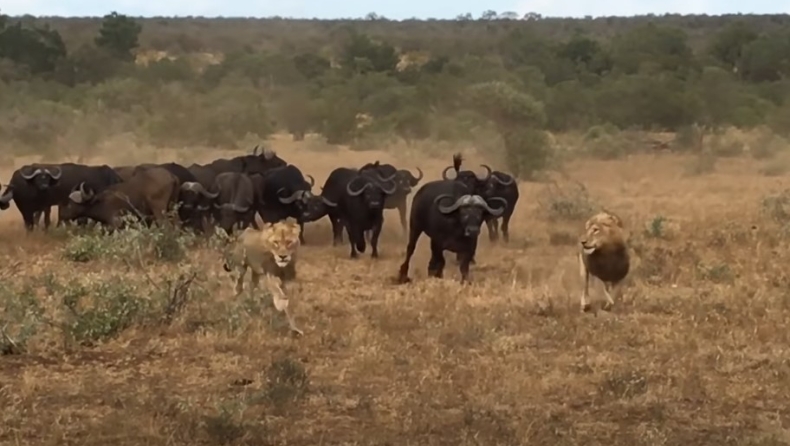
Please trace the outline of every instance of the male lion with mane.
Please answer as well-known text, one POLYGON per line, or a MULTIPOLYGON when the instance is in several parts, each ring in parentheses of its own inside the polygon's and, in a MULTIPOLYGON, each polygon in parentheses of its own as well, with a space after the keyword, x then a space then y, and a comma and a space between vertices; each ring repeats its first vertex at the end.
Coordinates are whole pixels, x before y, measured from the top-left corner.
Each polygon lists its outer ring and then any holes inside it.
POLYGON ((243 281, 248 268, 252 270, 251 284, 252 291, 259 286, 260 277, 264 276, 267 287, 271 293, 275 308, 285 314, 291 330, 301 335, 303 331, 296 327, 292 317, 288 311, 289 300, 284 291, 285 283, 293 281, 296 277, 297 250, 300 245, 299 236, 301 231, 298 222, 291 217, 286 220, 274 223, 265 223, 259 231, 249 226, 240 234, 225 257, 223 267, 228 273, 236 269, 239 273, 235 289, 237 296, 242 293, 244 288, 243 281))
POLYGON ((584 286, 581 298, 581 311, 585 312, 590 310, 589 295, 589 280, 591 275, 602 281, 607 301, 603 309, 608 310, 614 305, 612 291, 619 295, 621 282, 628 275, 630 264, 622 220, 617 216, 606 211, 597 213, 585 222, 585 234, 580 239, 581 248, 578 256, 581 276, 584 280, 584 286))

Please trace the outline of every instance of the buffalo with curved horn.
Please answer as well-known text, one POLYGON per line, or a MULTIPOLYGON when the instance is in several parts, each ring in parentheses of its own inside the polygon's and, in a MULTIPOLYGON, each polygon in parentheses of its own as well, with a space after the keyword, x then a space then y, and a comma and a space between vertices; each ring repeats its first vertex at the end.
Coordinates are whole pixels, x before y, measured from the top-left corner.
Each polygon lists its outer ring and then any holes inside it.
POLYGON ((406 257, 400 268, 398 281, 403 284, 410 281, 408 276, 409 264, 420 236, 424 231, 431 241, 431 257, 428 267, 429 276, 441 278, 445 264, 443 251, 447 250, 456 253, 458 257, 462 283, 468 281, 470 264, 475 256, 480 228, 486 218, 502 215, 507 205, 507 201, 501 198, 494 198, 487 200, 480 196, 471 192, 465 184, 452 180, 439 180, 426 183, 415 193, 410 215, 409 236, 406 257), (495 208, 490 205, 495 202, 503 203, 501 207, 495 208))
POLYGON ((384 205, 386 198, 397 192, 397 186, 393 178, 388 182, 382 182, 378 176, 350 168, 337 168, 331 172, 322 189, 322 196, 338 205, 327 209, 333 230, 333 245, 342 242, 342 228, 346 228, 351 248, 350 258, 358 258, 358 252, 364 253, 366 249, 365 231, 371 231, 370 243, 372 250, 371 256, 376 259, 379 255, 378 248, 378 240, 382 229, 384 205))
POLYGON ((215 199, 219 197, 219 192, 212 193, 205 188, 201 183, 193 181, 194 182, 185 182, 180 185, 177 203, 179 219, 184 227, 190 228, 198 232, 207 233, 212 216, 211 210, 215 199))
POLYGON ((384 209, 397 209, 403 234, 407 232, 406 220, 407 208, 407 199, 413 188, 417 186, 424 176, 423 172, 418 166, 416 169, 419 175, 415 177, 409 170, 403 169, 396 169, 392 164, 382 164, 378 161, 366 164, 360 168, 360 172, 376 172, 378 178, 383 184, 394 180, 397 190, 392 194, 387 196, 384 205, 384 209))
POLYGON ((308 175, 309 183, 297 167, 291 164, 268 170, 261 178, 258 187, 263 202, 259 212, 264 223, 272 223, 281 221, 289 217, 294 218, 298 221, 302 230, 299 235, 301 243, 304 244, 304 222, 313 221, 312 216, 320 213, 320 207, 333 205, 335 202, 313 199, 317 197, 310 191, 314 183, 314 178, 308 175))

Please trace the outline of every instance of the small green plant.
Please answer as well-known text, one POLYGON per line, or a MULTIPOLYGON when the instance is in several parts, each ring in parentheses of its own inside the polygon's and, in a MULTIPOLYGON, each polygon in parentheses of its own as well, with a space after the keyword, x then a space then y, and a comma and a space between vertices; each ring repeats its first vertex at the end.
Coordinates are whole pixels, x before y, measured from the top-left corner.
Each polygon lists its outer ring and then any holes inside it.
POLYGON ((289 358, 280 358, 272 363, 267 372, 267 388, 266 392, 267 398, 274 406, 278 411, 282 411, 286 408, 288 404, 293 402, 305 395, 308 389, 309 381, 307 372, 302 364, 289 358))
POLYGON ((170 262, 180 262, 186 257, 187 249, 196 242, 196 237, 191 233, 182 231, 174 224, 168 221, 162 224, 156 224, 149 227, 129 216, 123 218, 125 226, 122 230, 112 231, 99 227, 91 231, 76 234, 70 238, 63 249, 64 258, 76 262, 87 262, 103 259, 129 262, 132 259, 139 260, 143 257, 151 257, 155 259, 170 262))
POLYGON ((82 283, 76 280, 65 284, 56 284, 65 310, 65 320, 62 326, 68 339, 82 345, 90 346, 98 342, 113 338, 140 319, 147 312, 150 302, 141 296, 138 286, 118 278, 112 278, 112 280, 92 283, 82 283))
POLYGON ((780 193, 763 198, 761 210, 766 217, 781 225, 785 225, 790 223, 790 188, 780 193))
POLYGON ((42 321, 44 312, 35 295, 32 287, 27 286, 18 291, 6 286, 0 286, 0 355, 10 355, 26 353, 28 341, 37 334, 42 321))
POLYGON ((701 279, 709 281, 717 284, 730 283, 734 280, 734 273, 726 263, 717 263, 712 265, 698 264, 697 267, 698 273, 701 279))
POLYGON ((646 231, 646 236, 652 238, 663 238, 665 235, 665 222, 668 220, 663 216, 659 215, 652 219, 646 231))

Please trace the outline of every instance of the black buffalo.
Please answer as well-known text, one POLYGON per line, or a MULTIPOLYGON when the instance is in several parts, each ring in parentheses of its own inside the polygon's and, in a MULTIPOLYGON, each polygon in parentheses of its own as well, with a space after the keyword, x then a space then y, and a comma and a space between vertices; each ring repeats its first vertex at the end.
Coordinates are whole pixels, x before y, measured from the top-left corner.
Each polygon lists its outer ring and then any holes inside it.
POLYGON ((230 172, 245 173, 249 175, 259 174, 263 174, 274 168, 286 166, 288 164, 276 154, 273 150, 265 149, 258 153, 259 148, 257 145, 251 154, 243 155, 228 159, 223 158, 214 160, 210 163, 204 165, 198 164, 192 164, 186 168, 194 177, 193 181, 197 181, 207 190, 213 186, 216 176, 222 173, 230 172))
POLYGON ((180 185, 177 202, 179 219, 184 227, 192 229, 197 232, 206 233, 209 228, 213 217, 212 213, 214 201, 220 194, 210 192, 199 182, 185 182, 180 185))
POLYGON ((514 177, 506 173, 498 171, 494 171, 486 182, 481 195, 488 201, 496 197, 504 199, 508 204, 501 217, 490 217, 486 221, 490 240, 496 242, 499 237, 499 224, 498 219, 502 220, 501 228, 504 241, 509 243, 509 223, 514 212, 516 204, 519 198, 519 194, 518 185, 514 177))
MULTIPOLYGON (((312 218, 320 212, 314 207, 319 206, 319 201, 312 198, 316 197, 311 191, 314 181, 313 177, 308 175, 311 181, 307 181, 301 171, 295 165, 287 165, 268 170, 262 176, 262 181, 259 181, 259 194, 263 203, 259 212, 264 223, 274 223, 290 217, 296 219, 302 229, 299 236, 300 242, 304 245, 304 222, 313 221, 312 218)), ((334 205, 334 202, 324 203, 334 205)))
POLYGON ((166 169, 158 167, 146 168, 134 174, 126 181, 111 185, 100 192, 96 192, 85 182, 79 183, 69 195, 69 202, 64 208, 65 217, 69 219, 88 218, 112 228, 120 228, 123 222, 120 217, 124 214, 132 214, 149 225, 153 220, 162 222, 166 219, 168 211, 175 205, 178 194, 179 184, 178 179, 166 169))
MULTIPOLYGON (((444 169, 442 176, 445 180, 449 180, 448 171, 455 170, 455 175, 453 179, 466 185, 472 193, 483 197, 487 200, 496 197, 505 199, 508 204, 502 215, 502 231, 505 242, 509 241, 509 223, 519 197, 518 185, 513 177, 506 173, 499 171, 493 171, 488 165, 480 164, 487 172, 485 176, 479 176, 470 170, 461 170, 462 160, 461 154, 454 154, 453 159, 453 165, 444 169)), ((499 217, 490 217, 485 222, 488 229, 490 241, 497 241, 499 237, 499 217)))
POLYGON ((423 232, 430 238, 431 248, 431 257, 428 267, 429 276, 441 278, 445 264, 443 251, 447 250, 458 254, 462 282, 468 281, 470 263, 475 256, 480 227, 487 217, 501 215, 507 203, 502 198, 492 198, 490 202, 502 202, 503 206, 497 209, 493 208, 479 195, 471 194, 468 188, 462 183, 450 180, 438 180, 426 183, 417 191, 412 202, 410 216, 409 237, 405 261, 400 268, 398 282, 403 283, 409 282, 408 272, 410 260, 415 250, 417 241, 423 232))
MULTIPOLYGON (((38 219, 40 213, 44 213, 44 225, 48 228, 50 224, 50 211, 52 206, 67 203, 70 192, 78 185, 83 182, 95 191, 100 191, 124 180, 108 165, 91 166, 71 163, 62 164, 35 164, 24 166, 14 172, 8 188, 22 216, 27 229, 32 230, 35 223, 38 219)), ((67 216, 59 215, 58 224, 69 220, 67 216)))
POLYGON ((378 257, 378 241, 383 223, 383 213, 385 200, 397 191, 397 187, 392 178, 389 182, 383 182, 371 172, 362 172, 355 169, 345 168, 337 168, 329 175, 322 189, 322 200, 330 201, 326 208, 332 225, 334 240, 335 245, 341 239, 342 228, 346 227, 351 247, 351 258, 356 258, 358 252, 365 252, 366 246, 364 233, 369 230, 373 232, 370 238, 373 259, 378 257), (338 206, 332 206, 335 202, 338 206))
POLYGON ((215 220, 226 233, 231 234, 235 227, 244 229, 251 225, 257 228, 255 217, 256 207, 254 202, 259 198, 255 191, 253 183, 249 176, 243 173, 232 172, 218 174, 209 194, 214 196, 213 206, 215 220))
POLYGON ((397 209, 399 213, 400 223, 404 234, 407 230, 406 221, 407 198, 411 191, 424 177, 423 171, 418 167, 416 168, 420 176, 416 177, 408 170, 404 169, 396 169, 392 164, 381 164, 378 161, 366 164, 360 168, 360 171, 373 171, 377 173, 378 177, 383 183, 394 179, 396 186, 396 192, 387 196, 384 206, 385 209, 397 209))

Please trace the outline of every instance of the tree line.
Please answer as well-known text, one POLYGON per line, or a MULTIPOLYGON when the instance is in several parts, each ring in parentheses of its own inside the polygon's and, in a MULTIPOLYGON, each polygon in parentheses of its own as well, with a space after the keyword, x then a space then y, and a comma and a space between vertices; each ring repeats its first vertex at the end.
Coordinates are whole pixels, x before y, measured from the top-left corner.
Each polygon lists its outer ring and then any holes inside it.
MULTIPOLYGON (((430 33, 413 33, 407 41, 401 34, 411 22, 389 22, 371 34, 363 24, 384 20, 372 14, 359 24, 348 22, 314 33, 312 39, 276 38, 263 50, 250 40, 218 55, 193 42, 191 51, 175 51, 141 64, 142 21, 113 12, 103 18, 91 41, 69 47, 60 32, 45 24, 20 18, 0 17, 0 93, 6 99, 0 107, 0 136, 21 146, 52 149, 67 132, 80 132, 80 143, 92 144, 109 132, 131 132, 156 145, 201 145, 232 146, 249 137, 263 138, 275 131, 287 131, 300 140, 308 133, 322 134, 329 144, 345 144, 377 136, 396 137, 409 142, 423 140, 458 141, 489 133, 504 146, 511 163, 526 176, 549 157, 545 132, 586 131, 593 127, 676 131, 695 124, 710 128, 768 126, 780 134, 786 134, 790 120, 787 77, 790 72, 790 29, 755 25, 759 22, 731 16, 701 41, 691 28, 675 26, 676 17, 639 18, 632 27, 592 32, 580 25, 559 39, 542 32, 540 16, 515 17, 488 12, 476 20, 466 16, 447 23, 436 21, 434 27, 475 26, 477 39, 438 44, 430 33), (398 38, 387 39, 387 27, 398 30, 398 38)), ((769 17, 768 21, 785 23, 786 16, 769 17)), ((179 38, 188 47, 188 37, 179 38)))

